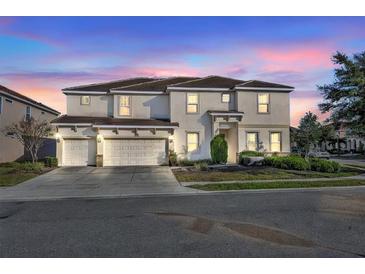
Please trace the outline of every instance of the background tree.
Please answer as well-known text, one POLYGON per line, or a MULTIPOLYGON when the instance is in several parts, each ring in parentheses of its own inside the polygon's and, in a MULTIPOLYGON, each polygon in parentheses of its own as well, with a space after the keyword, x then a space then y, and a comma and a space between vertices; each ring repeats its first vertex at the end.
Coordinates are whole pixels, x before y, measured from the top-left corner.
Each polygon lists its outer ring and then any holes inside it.
POLYGON ((319 140, 320 143, 323 144, 326 151, 328 150, 327 145, 327 144, 332 142, 336 140, 336 134, 334 126, 331 124, 320 125, 320 132, 321 132, 319 140))
POLYGON ((329 121, 333 122, 336 128, 341 125, 348 129, 352 135, 356 135, 361 137, 365 137, 365 51, 358 54, 354 54, 352 58, 341 52, 337 52, 332 58, 333 63, 340 66, 334 70, 335 78, 334 82, 331 84, 320 86, 318 88, 324 98, 324 102, 318 105, 322 113, 331 112, 328 122, 329 121))
POLYGON ((51 126, 45 121, 39 121, 31 118, 24 121, 18 122, 6 127, 4 131, 6 135, 19 141, 30 154, 32 158, 33 163, 38 160, 38 152, 40 148, 43 144, 45 138, 48 137, 51 131, 51 126))
POLYGON ((321 134, 321 125, 318 121, 318 119, 317 115, 316 115, 311 112, 307 112, 303 118, 301 118, 300 123, 298 127, 298 131, 296 134, 296 140, 299 146, 303 147, 306 153, 307 154, 312 146, 316 145, 319 142, 321 134))

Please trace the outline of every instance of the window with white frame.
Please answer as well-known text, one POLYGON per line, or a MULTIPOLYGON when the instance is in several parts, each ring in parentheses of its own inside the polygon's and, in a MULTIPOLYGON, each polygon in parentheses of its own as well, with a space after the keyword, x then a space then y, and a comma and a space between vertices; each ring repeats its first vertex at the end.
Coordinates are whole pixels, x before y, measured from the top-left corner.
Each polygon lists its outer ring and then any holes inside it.
POLYGON ((119 115, 122 116, 130 116, 131 114, 131 101, 130 96, 126 96, 124 95, 119 97, 119 115))
POLYGON ((279 132, 271 132, 270 135, 270 151, 273 152, 280 152, 281 150, 281 133, 279 132))
POLYGON ((196 93, 187 93, 187 113, 198 113, 199 111, 199 95, 196 93))
POLYGON ((256 151, 258 147, 258 133, 256 132, 248 132, 247 135, 247 150, 252 151, 256 151))
POLYGON ((0 115, 2 113, 3 109, 3 97, 0 97, 0 115))
POLYGON ((30 106, 26 106, 26 113, 25 117, 26 121, 29 121, 31 118, 31 107, 30 106))
POLYGON ((222 98, 221 98, 223 103, 229 103, 230 101, 230 94, 228 93, 224 93, 222 94, 222 98))
POLYGON ((268 93, 258 94, 258 113, 269 113, 269 95, 268 93))
POLYGON ((195 132, 188 132, 187 135, 187 151, 189 152, 196 151, 198 149, 199 145, 199 133, 195 132))
POLYGON ((90 100, 91 102, 90 96, 81 96, 80 103, 81 101, 81 105, 90 105, 90 100))

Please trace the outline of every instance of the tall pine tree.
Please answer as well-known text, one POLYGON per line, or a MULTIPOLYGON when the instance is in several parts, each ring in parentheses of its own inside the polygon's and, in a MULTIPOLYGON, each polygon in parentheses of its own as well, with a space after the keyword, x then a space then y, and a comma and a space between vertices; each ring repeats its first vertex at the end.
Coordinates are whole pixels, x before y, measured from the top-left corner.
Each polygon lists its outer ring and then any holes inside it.
POLYGON ((324 98, 324 102, 318 105, 322 113, 331 112, 328 121, 333 123, 336 127, 343 126, 350 131, 350 134, 365 137, 365 51, 358 54, 354 54, 352 58, 341 52, 337 52, 332 58, 333 64, 340 66, 334 70, 335 76, 334 83, 321 86, 317 86, 324 98))

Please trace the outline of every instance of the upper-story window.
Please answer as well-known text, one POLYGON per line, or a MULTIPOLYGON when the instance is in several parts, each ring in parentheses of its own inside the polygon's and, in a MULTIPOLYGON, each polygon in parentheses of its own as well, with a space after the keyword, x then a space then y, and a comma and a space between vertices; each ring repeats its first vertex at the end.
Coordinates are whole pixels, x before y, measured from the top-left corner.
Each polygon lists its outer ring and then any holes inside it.
POLYGON ((230 101, 230 94, 228 93, 224 93, 222 94, 222 98, 221 98, 223 103, 229 103, 230 101))
POLYGON ((90 96, 81 96, 81 100, 80 98, 81 102, 80 100, 81 105, 90 105, 90 100, 91 102, 90 96))
POLYGON ((3 105, 3 99, 4 98, 0 97, 0 115, 2 113, 3 105))
POLYGON ((26 121, 29 121, 31 118, 31 107, 30 106, 26 106, 26 113, 25 117, 26 121))
POLYGON ((198 93, 187 93, 187 113, 198 113, 199 111, 199 97, 198 93))
POLYGON ((261 93, 263 94, 258 94, 258 113, 269 113, 269 106, 270 102, 269 94, 267 93, 261 93))
POLYGON ((122 116, 130 116, 131 114, 131 101, 130 96, 126 96, 124 95, 119 97, 119 115, 122 116))

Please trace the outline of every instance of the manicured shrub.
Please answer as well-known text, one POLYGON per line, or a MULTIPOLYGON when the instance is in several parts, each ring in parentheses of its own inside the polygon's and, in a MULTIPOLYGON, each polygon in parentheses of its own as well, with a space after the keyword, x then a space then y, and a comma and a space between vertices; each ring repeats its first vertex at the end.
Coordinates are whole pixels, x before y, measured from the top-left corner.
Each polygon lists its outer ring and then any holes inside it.
POLYGON ((25 163, 21 163, 19 167, 20 169, 20 171, 25 172, 31 173, 32 172, 36 173, 40 173, 44 167, 44 164, 41 162, 34 162, 36 163, 28 162, 23 162, 25 163))
POLYGON ((169 160, 169 165, 172 166, 177 166, 178 162, 177 155, 175 151, 171 150, 169 150, 169 156, 168 154, 169 160))
POLYGON ((48 156, 46 156, 44 162, 46 167, 57 167, 58 165, 58 159, 56 157, 48 156))
POLYGON ((207 171, 208 169, 208 163, 206 162, 196 162, 194 165, 195 168, 201 171, 207 171))
POLYGON ((264 165, 276 167, 275 168, 287 169, 300 170, 309 170, 310 168, 310 164, 303 158, 299 156, 285 156, 281 157, 277 156, 272 156, 270 157, 266 157, 264 160, 264 165))
POLYGON ((332 173, 340 171, 341 167, 342 166, 338 163, 334 161, 325 160, 316 158, 311 158, 309 161, 311 170, 315 171, 332 173))
POLYGON ((210 144, 211 158, 213 163, 216 164, 224 164, 227 162, 228 154, 228 146, 223 134, 219 134, 221 135, 217 135, 211 140, 210 144))

